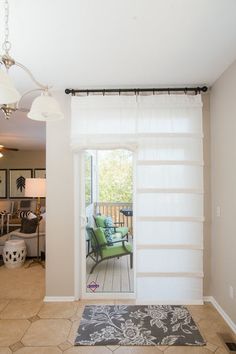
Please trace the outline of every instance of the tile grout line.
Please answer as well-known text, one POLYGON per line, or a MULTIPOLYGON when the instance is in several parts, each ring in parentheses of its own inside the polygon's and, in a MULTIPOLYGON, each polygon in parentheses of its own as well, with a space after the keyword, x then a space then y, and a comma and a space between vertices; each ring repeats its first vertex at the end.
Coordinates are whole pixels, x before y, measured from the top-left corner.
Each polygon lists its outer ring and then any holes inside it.
POLYGON ((1 314, 10 303, 11 301, 12 300, 4 299, 0 299, 4 301, 5 300, 7 301, 7 303, 2 309, 0 312, 0 320, 1 318, 1 314))

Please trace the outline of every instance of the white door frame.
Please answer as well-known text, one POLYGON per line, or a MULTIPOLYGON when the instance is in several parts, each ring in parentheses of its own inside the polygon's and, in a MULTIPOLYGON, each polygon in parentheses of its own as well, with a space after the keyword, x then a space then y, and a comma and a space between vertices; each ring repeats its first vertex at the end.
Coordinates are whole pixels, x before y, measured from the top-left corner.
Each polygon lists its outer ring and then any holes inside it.
MULTIPOLYGON (((136 166, 137 156, 136 151, 132 150, 133 156, 133 237, 133 255, 134 285, 134 292, 126 293, 120 293, 116 292, 110 293, 88 293, 86 287, 86 252, 85 229, 86 208, 85 205, 85 175, 84 162, 85 150, 74 153, 74 189, 75 193, 74 212, 74 289, 75 299, 136 299, 136 226, 136 166)), ((119 149, 127 149, 127 147, 119 146, 119 149)))

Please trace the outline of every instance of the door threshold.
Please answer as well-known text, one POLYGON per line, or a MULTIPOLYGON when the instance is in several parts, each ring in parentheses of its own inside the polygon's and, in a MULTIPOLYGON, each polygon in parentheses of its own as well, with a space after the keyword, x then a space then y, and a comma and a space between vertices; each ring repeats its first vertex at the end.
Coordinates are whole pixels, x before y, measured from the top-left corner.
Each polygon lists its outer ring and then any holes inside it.
POLYGON ((83 300, 135 300, 136 298, 136 297, 135 293, 85 293, 87 294, 83 294, 80 299, 83 300))

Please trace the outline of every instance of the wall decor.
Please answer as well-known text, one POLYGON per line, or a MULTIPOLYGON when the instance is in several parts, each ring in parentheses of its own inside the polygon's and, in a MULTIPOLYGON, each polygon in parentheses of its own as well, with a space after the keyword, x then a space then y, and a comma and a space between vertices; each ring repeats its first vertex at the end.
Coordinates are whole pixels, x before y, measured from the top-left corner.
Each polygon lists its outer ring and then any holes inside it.
POLYGON ((36 168, 38 169, 34 169, 34 178, 46 178, 46 169, 40 168, 36 168))
POLYGON ((7 198, 7 170, 5 169, 0 169, 0 199, 5 198, 7 198))
POLYGON ((32 178, 33 176, 33 170, 31 169, 11 169, 9 170, 10 176, 10 193, 9 197, 12 198, 25 198, 25 179, 28 178, 32 178))

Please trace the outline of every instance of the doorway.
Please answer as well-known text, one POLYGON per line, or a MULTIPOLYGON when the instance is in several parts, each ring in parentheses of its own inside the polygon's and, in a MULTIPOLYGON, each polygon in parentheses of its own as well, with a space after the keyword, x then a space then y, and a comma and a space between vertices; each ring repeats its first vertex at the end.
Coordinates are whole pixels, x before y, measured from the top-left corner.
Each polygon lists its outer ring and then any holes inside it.
POLYGON ((83 297, 101 297, 106 296, 125 297, 134 294, 134 255, 135 239, 133 223, 134 217, 134 160, 132 151, 121 149, 114 149, 112 150, 88 150, 83 153, 81 188, 81 205, 83 206, 84 222, 81 228, 81 237, 83 284, 82 288, 83 297))

